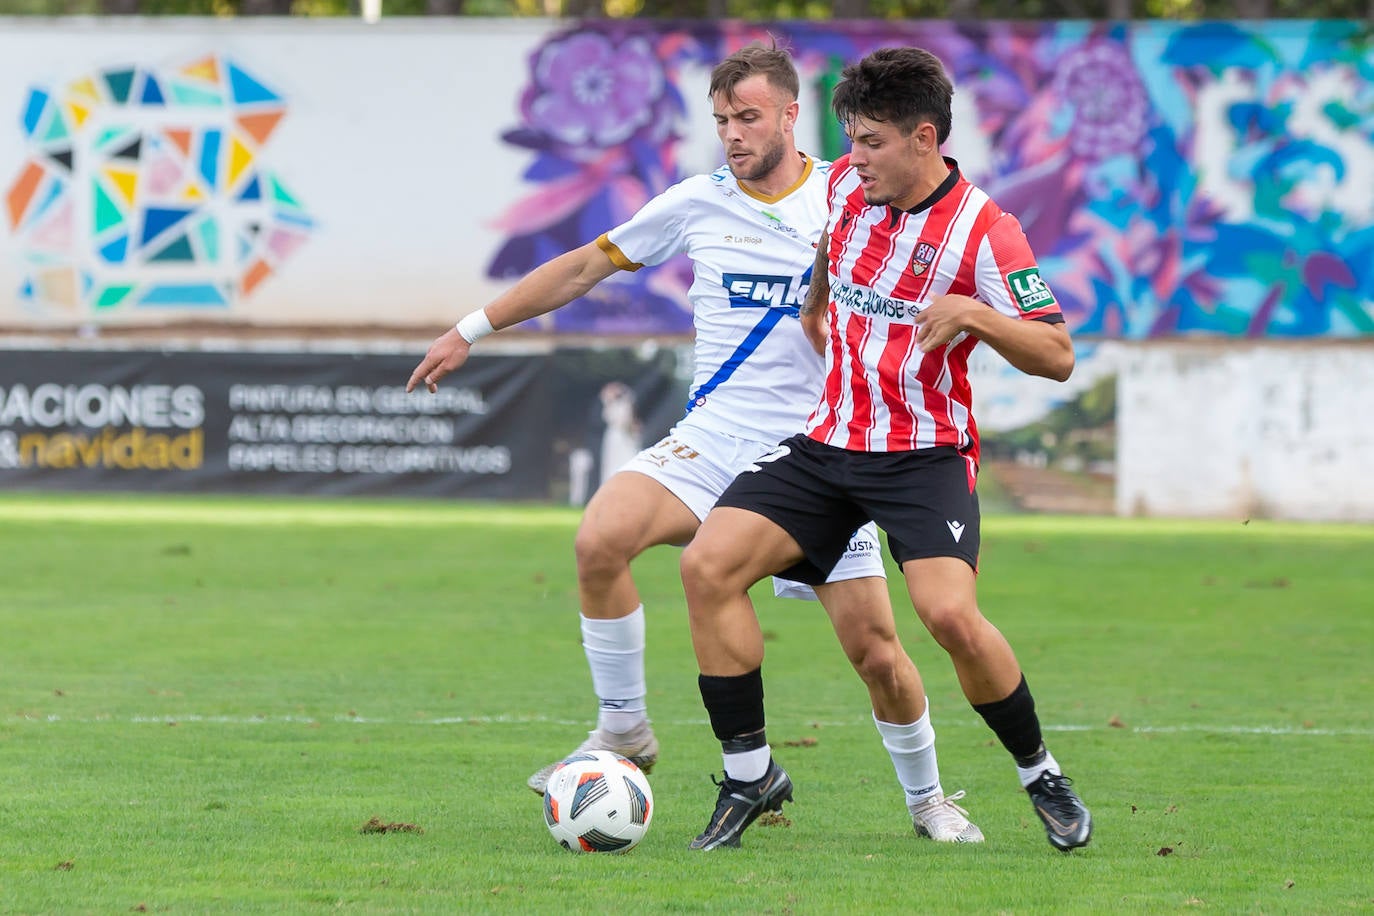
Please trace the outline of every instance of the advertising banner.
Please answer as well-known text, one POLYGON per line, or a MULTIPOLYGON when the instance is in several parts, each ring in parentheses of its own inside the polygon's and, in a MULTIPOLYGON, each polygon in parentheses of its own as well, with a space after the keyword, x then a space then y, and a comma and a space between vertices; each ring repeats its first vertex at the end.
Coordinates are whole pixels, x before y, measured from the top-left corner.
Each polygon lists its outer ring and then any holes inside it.
POLYGON ((0 349, 0 489, 272 493, 556 500, 581 505, 629 456, 661 437, 682 414, 690 354, 680 348, 640 347, 558 349, 538 347, 474 355, 435 392, 403 390, 420 353, 0 349))
POLYGON ((0 486, 15 489, 407 495, 436 495, 493 498, 543 498, 550 478, 551 354, 476 356, 435 394, 403 391, 417 354, 14 350, 0 353, 0 486))

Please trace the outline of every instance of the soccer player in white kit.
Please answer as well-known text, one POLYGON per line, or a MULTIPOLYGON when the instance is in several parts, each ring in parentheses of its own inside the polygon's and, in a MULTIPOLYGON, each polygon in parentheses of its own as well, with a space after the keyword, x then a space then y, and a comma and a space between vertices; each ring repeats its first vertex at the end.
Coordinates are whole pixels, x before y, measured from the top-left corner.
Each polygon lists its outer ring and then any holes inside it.
MULTIPOLYGON (((799 77, 786 51, 754 45, 734 53, 713 70, 710 94, 727 165, 712 174, 690 177, 649 201, 635 216, 587 245, 549 261, 435 341, 408 381, 408 392, 423 384, 432 392, 442 378, 462 365, 477 338, 562 307, 617 271, 658 264, 684 251, 693 262, 694 280, 689 292, 695 327, 695 373, 685 414, 665 439, 635 456, 596 492, 586 508, 575 542, 584 648, 600 704, 597 726, 577 750, 614 750, 649 771, 657 760, 658 745, 647 716, 644 665, 644 609, 630 571, 630 561, 651 546, 687 544, 728 484, 788 436, 801 430, 820 390, 824 362, 808 342, 797 317, 808 286, 819 236, 826 223, 828 164, 803 155, 794 146, 799 77)), ((820 599, 853 666, 869 688, 874 720, 894 765, 918 834, 949 842, 981 842, 983 835, 940 784, 926 699, 919 674, 898 640, 875 530, 871 523, 860 528, 826 582, 815 587, 775 579, 777 594, 820 599)), ((725 788, 756 782, 770 766, 767 745, 725 755, 725 788)), ((542 794, 556 762, 530 776, 529 787, 542 794)), ((791 798, 790 785, 777 785, 769 796, 772 811, 791 798)), ((712 721, 713 729, 730 731, 733 723, 712 721)), ((737 845, 741 829, 718 845, 737 845)))

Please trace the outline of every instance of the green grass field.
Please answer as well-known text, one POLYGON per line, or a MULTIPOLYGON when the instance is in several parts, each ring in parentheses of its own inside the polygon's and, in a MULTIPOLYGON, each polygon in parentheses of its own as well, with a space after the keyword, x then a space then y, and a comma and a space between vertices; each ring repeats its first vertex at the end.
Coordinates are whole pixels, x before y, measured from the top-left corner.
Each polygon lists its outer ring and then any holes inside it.
POLYGON ((720 757, 700 704, 674 549, 651 551, 636 566, 648 612, 650 708, 664 753, 652 777, 657 808, 650 836, 628 856, 571 856, 550 840, 525 776, 581 740, 595 713, 579 639, 571 547, 577 514, 553 508, 405 503, 10 496, 0 496, 0 911, 8 913, 238 912, 517 913, 1015 913, 1180 912, 1332 913, 1374 909, 1374 626, 1370 527, 1003 517, 985 518, 980 602, 1015 645, 1036 696, 1049 743, 1094 813, 1096 832, 1089 848, 1068 856, 1050 849, 1004 753, 960 696, 949 664, 896 591, 903 638, 927 679, 946 790, 967 789, 966 805, 989 839, 982 847, 947 847, 916 839, 856 678, 817 605, 761 596, 771 741, 798 788, 784 822, 750 828, 742 849, 693 854, 685 847, 711 812, 720 757), (370 818, 418 829, 363 833, 370 818))

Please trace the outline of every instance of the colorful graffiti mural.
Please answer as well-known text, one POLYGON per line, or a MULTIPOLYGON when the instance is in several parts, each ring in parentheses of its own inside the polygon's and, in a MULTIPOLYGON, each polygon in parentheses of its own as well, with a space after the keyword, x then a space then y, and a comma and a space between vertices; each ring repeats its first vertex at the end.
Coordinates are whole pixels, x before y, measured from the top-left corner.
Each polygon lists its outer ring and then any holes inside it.
POLYGON ((287 110, 283 98, 233 61, 212 55, 167 69, 130 66, 104 69, 56 88, 31 88, 21 118, 30 155, 5 193, 6 216, 19 241, 24 270, 18 298, 38 312, 95 313, 122 308, 186 306, 225 308, 252 292, 301 246, 314 222, 277 175, 267 168, 262 151, 287 110))
MULTIPOLYGON (((830 85, 840 65, 883 45, 912 44, 929 48, 944 60, 961 94, 971 95, 990 160, 973 178, 1020 219, 1078 334, 1125 340, 1197 335, 1229 337, 1353 337, 1374 334, 1374 44, 1363 24, 1347 22, 1161 24, 876 22, 675 24, 597 21, 553 35, 533 53, 518 124, 503 139, 535 154, 524 176, 538 188, 506 211, 499 224, 506 238, 487 268, 490 277, 515 278, 555 254, 585 243, 627 217, 651 196, 680 178, 676 154, 684 113, 680 84, 686 68, 705 69, 738 47, 774 36, 793 50, 804 75, 830 85)), ((680 260, 656 271, 641 271, 555 313, 554 328, 569 332, 673 333, 688 330, 688 267, 680 260)), ((822 154, 843 152, 832 125, 822 154)))

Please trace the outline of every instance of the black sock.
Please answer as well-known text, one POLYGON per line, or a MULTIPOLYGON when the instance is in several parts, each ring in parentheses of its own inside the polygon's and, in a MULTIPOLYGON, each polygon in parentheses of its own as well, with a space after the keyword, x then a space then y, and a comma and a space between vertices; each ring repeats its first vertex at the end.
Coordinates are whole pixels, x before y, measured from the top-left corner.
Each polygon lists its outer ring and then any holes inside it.
POLYGON ((699 689, 715 735, 726 753, 736 753, 762 747, 766 742, 764 735, 765 720, 763 683, 760 668, 746 674, 737 676, 717 676, 699 675, 699 689))
POLYGON ((1014 757, 1018 766, 1025 768, 1036 764, 1043 760, 1045 752, 1040 724, 1035 711, 1035 704, 1023 675, 1016 689, 1006 698, 990 703, 973 705, 974 710, 980 714, 1004 746, 1014 757))

